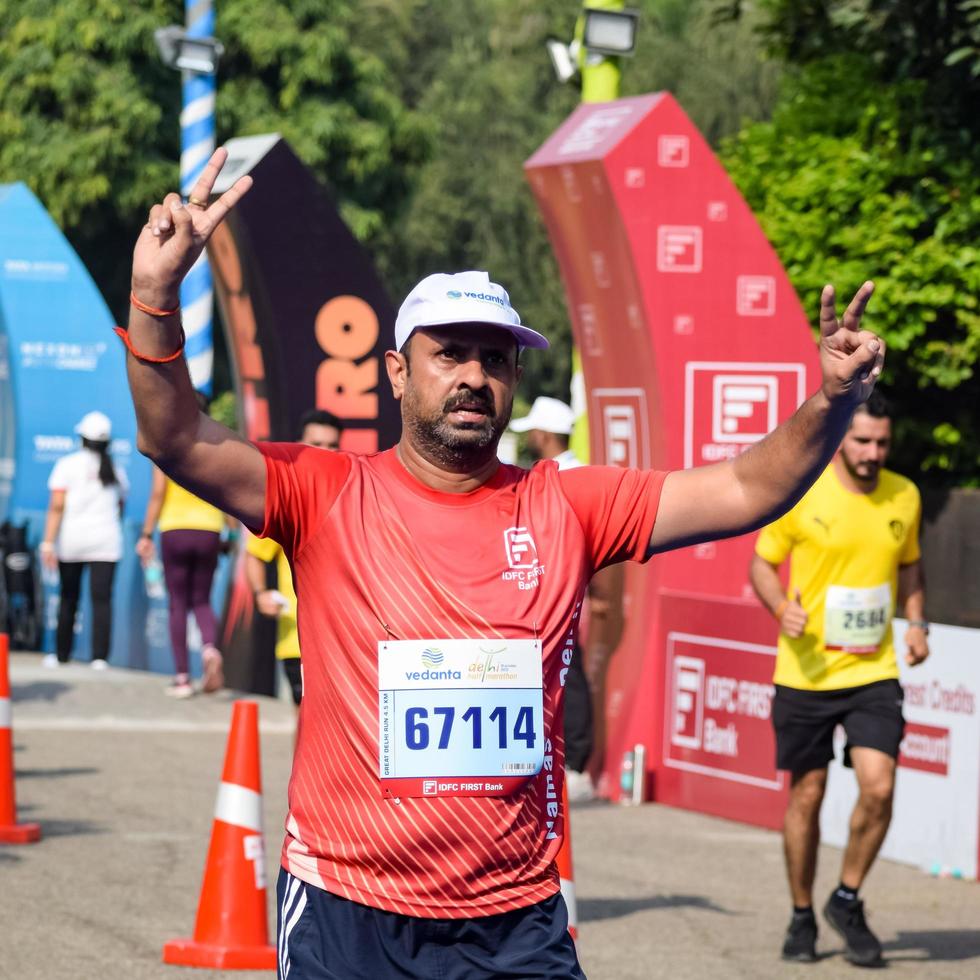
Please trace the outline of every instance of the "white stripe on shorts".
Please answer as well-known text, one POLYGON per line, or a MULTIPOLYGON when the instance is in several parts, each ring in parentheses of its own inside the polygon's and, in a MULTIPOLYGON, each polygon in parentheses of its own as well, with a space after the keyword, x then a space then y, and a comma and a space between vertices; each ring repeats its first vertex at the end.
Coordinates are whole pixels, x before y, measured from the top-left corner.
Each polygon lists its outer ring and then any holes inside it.
POLYGON ((302 881, 290 875, 290 881, 283 905, 283 914, 281 919, 279 944, 280 954, 280 971, 279 980, 286 980, 290 970, 290 961, 288 944, 290 935, 302 915, 307 903, 306 886, 302 881))
POLYGON ((278 949, 278 976, 280 980, 284 972, 284 942, 285 930, 284 926, 287 919, 287 908, 290 908, 300 884, 300 880, 292 876, 287 872, 287 881, 279 913, 278 926, 279 934, 277 939, 278 949))

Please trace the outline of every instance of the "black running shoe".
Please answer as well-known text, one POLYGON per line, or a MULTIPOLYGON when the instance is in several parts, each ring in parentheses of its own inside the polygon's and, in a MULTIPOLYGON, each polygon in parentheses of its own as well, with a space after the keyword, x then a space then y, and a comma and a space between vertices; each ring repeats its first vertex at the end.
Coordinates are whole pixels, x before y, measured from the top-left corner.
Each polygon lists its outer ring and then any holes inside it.
POLYGON ((813 910, 803 912, 794 912, 787 931, 782 950, 782 959, 797 962, 815 962, 817 958, 815 947, 817 935, 817 925, 813 910))
POLYGON ((881 943, 869 928, 865 919, 863 901, 856 898, 848 903, 837 903, 832 898, 827 901, 823 911, 826 921, 841 937, 845 943, 845 958, 854 965, 872 967, 883 966, 881 943))

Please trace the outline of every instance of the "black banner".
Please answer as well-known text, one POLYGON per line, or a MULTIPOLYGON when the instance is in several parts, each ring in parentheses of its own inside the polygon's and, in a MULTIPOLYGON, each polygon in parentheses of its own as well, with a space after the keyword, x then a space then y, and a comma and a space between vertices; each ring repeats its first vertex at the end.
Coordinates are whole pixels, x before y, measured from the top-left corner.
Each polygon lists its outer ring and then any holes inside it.
MULTIPOLYGON (((356 452, 372 452, 392 446, 400 435, 400 417, 384 371, 384 351, 392 347, 395 312, 370 259, 339 216, 330 196, 278 135, 237 139, 228 142, 229 159, 214 192, 219 194, 244 173, 252 174, 255 184, 213 236, 207 248, 238 389, 242 432, 251 440, 291 441, 298 438, 300 417, 312 407, 324 409, 344 420, 341 448, 356 452)), ((271 653, 268 630, 255 630, 252 594, 244 578, 244 562, 240 560, 228 601, 222 633, 230 687, 272 694, 271 653)))

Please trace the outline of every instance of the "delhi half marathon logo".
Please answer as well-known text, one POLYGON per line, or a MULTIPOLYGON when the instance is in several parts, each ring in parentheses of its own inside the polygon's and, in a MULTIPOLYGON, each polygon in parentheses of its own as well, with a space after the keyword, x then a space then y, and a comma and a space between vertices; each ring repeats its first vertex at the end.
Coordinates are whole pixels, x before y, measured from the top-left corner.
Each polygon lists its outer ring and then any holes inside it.
POLYGON ((422 662, 424 666, 430 669, 434 669, 440 667, 443 663, 445 659, 445 654, 436 648, 427 648, 422 655, 422 662))

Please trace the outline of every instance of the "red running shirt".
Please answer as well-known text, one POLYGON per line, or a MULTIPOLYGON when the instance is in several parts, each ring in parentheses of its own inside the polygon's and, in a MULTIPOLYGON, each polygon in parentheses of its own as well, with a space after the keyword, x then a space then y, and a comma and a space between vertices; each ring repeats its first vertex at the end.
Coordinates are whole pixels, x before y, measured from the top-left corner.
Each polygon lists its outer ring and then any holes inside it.
POLYGON ((268 466, 264 535, 281 543, 291 563, 296 591, 304 687, 282 860, 284 868, 303 881, 367 906, 418 917, 462 918, 501 913, 542 901, 560 889, 554 861, 564 832, 560 808, 564 767, 562 712, 565 668, 561 653, 575 633, 585 588, 596 569, 621 560, 643 560, 655 521, 664 474, 595 466, 559 471, 553 462, 538 463, 531 471, 502 464, 486 485, 468 494, 444 494, 423 486, 403 468, 394 450, 364 457, 292 444, 260 444, 268 466), (543 656, 545 762, 542 771, 511 796, 384 798, 379 783, 378 643, 388 639, 541 639, 543 656), (535 574, 514 575, 512 565, 530 563, 535 574), (507 555, 512 540, 519 540, 520 555, 507 555))

